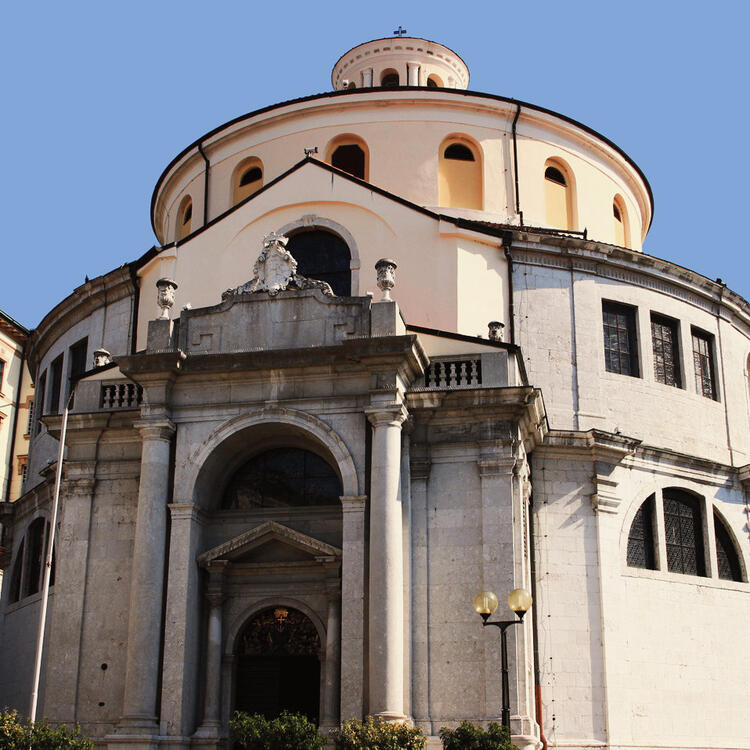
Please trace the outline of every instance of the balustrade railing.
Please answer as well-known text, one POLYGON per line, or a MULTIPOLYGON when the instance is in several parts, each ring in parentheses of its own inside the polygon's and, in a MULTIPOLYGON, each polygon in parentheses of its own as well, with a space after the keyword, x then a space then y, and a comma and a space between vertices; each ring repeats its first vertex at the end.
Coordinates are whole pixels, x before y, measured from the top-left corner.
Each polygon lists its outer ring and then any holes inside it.
POLYGON ((131 409, 139 407, 142 401, 143 390, 141 386, 131 382, 122 382, 118 383, 102 383, 100 393, 100 408, 108 410, 123 409, 131 409))
POLYGON ((426 370, 422 387, 431 389, 466 388, 482 386, 482 377, 481 358, 475 358, 449 359, 433 359, 426 370))

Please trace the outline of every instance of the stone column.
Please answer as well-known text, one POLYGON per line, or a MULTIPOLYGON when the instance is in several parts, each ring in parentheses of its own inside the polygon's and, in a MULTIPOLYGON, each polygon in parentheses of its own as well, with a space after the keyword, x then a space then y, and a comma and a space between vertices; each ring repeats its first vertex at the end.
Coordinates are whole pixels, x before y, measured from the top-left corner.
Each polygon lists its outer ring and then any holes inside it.
POLYGON ((412 455, 410 464, 412 513, 412 707, 414 721, 428 734, 432 734, 429 707, 429 642, 428 539, 428 481, 430 469, 430 460, 424 455, 412 455))
POLYGON ((206 657, 206 674, 203 723, 196 733, 197 737, 219 737, 221 727, 221 679, 223 636, 222 614, 224 597, 223 588, 225 570, 229 563, 224 560, 215 560, 208 564, 209 577, 208 588, 206 595, 209 605, 206 657))
POLYGON ((369 713, 387 719, 404 720, 403 654, 403 602, 402 515, 399 499, 401 436, 401 426, 406 416, 406 410, 399 402, 370 407, 366 411, 373 428, 371 466, 369 613, 369 713))
POLYGON ((419 86, 419 76, 420 64, 417 62, 407 62, 407 85, 412 86, 419 86))
POLYGON ((367 88, 373 86, 373 68, 366 68, 361 71, 362 79, 362 87, 367 88))
POLYGON ((325 728, 337 727, 339 723, 340 678, 341 654, 341 582, 338 576, 339 562, 332 565, 327 565, 326 592, 328 604, 326 634, 324 688, 324 698, 321 716, 321 726, 325 728))
POLYGON ((170 466, 170 446, 175 427, 170 420, 163 418, 137 421, 134 426, 140 430, 142 438, 141 469, 131 577, 126 670, 124 690, 123 713, 119 726, 123 730, 138 734, 149 734, 158 732, 156 712, 157 689, 160 665, 160 642, 163 607, 163 582, 164 576, 166 520, 170 466))
POLYGON ((340 719, 363 718, 364 706, 364 655, 365 521, 366 496, 341 496, 343 519, 341 589, 341 601, 346 603, 341 614, 341 637, 340 719))

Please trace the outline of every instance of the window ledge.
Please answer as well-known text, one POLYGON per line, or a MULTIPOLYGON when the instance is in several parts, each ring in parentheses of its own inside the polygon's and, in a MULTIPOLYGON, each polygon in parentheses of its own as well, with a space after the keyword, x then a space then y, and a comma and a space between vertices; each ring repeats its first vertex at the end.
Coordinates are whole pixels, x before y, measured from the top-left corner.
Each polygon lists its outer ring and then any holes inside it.
POLYGON ((640 578, 679 584, 732 591, 740 591, 746 593, 750 588, 750 584, 746 582, 729 581, 725 579, 691 575, 659 570, 653 570, 626 566, 622 572, 623 577, 640 578))
MULTIPOLYGON (((15 612, 33 604, 40 602, 42 598, 42 593, 41 591, 23 598, 16 602, 7 605, 6 610, 6 615, 15 612)), ((51 598, 54 594, 54 585, 51 586, 49 592, 51 598)))

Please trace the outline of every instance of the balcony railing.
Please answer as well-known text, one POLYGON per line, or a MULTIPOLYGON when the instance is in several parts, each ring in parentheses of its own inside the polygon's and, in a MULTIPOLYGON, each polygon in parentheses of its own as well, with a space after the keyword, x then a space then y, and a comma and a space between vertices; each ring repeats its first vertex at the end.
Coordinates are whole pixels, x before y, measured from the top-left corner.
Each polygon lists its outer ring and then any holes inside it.
POLYGON ((481 361, 479 357, 467 359, 433 360, 425 371, 424 388, 444 389, 448 388, 452 389, 464 387, 479 387, 482 383, 482 374, 481 361))
POLYGON ((100 391, 100 401, 99 408, 107 410, 124 409, 131 409, 138 408, 142 401, 143 390, 141 386, 131 382, 120 382, 118 383, 102 383, 100 391))
POLYGON ((416 382, 412 390, 418 391, 431 390, 448 390, 515 386, 525 380, 519 372, 516 354, 504 351, 449 357, 433 357, 425 371, 424 377, 416 382))

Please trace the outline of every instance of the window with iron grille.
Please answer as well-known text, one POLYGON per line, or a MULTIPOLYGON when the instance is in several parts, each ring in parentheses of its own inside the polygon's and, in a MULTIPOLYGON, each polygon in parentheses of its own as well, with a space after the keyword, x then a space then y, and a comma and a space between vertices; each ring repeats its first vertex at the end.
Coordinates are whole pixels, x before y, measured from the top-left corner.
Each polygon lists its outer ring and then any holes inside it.
POLYGON ((678 340, 679 338, 677 321, 651 313, 651 322, 652 341, 655 379, 659 382, 670 386, 681 387, 678 340))
POLYGON ((734 543, 728 530, 725 525, 716 513, 714 513, 714 524, 716 543, 718 576, 722 579, 736 581, 742 581, 742 573, 738 554, 734 543))
POLYGON ((663 494, 665 531, 667 554, 667 567, 670 572, 706 576, 700 505, 698 499, 678 490, 665 490, 663 494))
POLYGON ((40 419, 43 415, 46 389, 47 372, 45 371, 38 380, 38 394, 36 400, 36 425, 35 434, 39 434, 42 426, 40 419))
POLYGON ((654 506, 655 498, 653 494, 643 503, 637 512, 632 523, 628 537, 627 558, 627 566, 656 570, 654 522, 654 506))
MULTIPOLYGON (((69 370, 68 393, 69 395, 77 380, 86 370, 88 339, 84 338, 72 346, 69 350, 69 370)), ((70 401, 70 408, 74 407, 74 400, 71 396, 70 401)))
POLYGON ((50 369, 50 399, 48 407, 45 413, 54 414, 59 413, 60 403, 60 397, 62 385, 63 357, 62 354, 52 362, 50 369))
POLYGON ((28 405, 28 411, 26 431, 25 435, 31 435, 33 427, 34 421, 34 406, 35 402, 33 400, 29 400, 28 405))
POLYGON ((635 320, 635 308, 607 301, 602 301, 604 349, 605 355, 605 367, 607 371, 638 377, 637 342, 635 320))
POLYGON ((696 391, 703 396, 716 400, 716 393, 714 373, 713 348, 713 339, 711 335, 697 329, 693 328, 692 333, 693 357, 695 376, 696 391))

